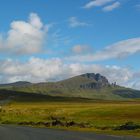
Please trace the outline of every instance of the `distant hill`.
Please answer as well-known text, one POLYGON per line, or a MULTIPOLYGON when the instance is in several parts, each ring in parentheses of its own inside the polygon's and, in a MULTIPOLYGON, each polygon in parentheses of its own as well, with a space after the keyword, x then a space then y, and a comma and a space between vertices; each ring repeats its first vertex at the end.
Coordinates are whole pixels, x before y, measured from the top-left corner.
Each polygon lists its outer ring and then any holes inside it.
POLYGON ((7 88, 10 90, 19 92, 30 93, 42 94, 44 95, 64 97, 76 97, 92 99, 96 99, 113 100, 123 100, 135 98, 140 98, 140 91, 135 90, 119 86, 115 84, 109 83, 108 79, 100 74, 89 73, 85 73, 87 74, 84 74, 77 76, 64 80, 56 82, 48 82, 42 83, 32 84, 28 82, 18 82, 11 84, 7 84, 3 86, 1 84, 0 87, 5 89, 7 88))
POLYGON ((17 82, 5 84, 0 84, 0 88, 1 88, 8 87, 6 88, 11 87, 15 87, 24 86, 31 85, 31 83, 29 82, 23 81, 19 81, 17 82))

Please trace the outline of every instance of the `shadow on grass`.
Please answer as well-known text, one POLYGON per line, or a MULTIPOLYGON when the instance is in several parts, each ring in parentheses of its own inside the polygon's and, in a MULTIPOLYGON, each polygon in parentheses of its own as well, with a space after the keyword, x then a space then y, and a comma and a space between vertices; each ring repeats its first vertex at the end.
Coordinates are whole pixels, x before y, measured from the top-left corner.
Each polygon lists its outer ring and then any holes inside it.
POLYGON ((38 102, 43 101, 41 102, 45 101, 52 102, 50 101, 54 102, 59 101, 57 102, 61 101, 60 102, 64 101, 79 102, 88 102, 92 101, 91 102, 95 100, 85 98, 75 97, 65 97, 57 96, 53 96, 42 94, 36 93, 32 93, 17 91, 9 90, 1 89, 0 92, 0 104, 4 103, 5 102, 6 104, 6 101, 10 101, 25 102, 38 102))

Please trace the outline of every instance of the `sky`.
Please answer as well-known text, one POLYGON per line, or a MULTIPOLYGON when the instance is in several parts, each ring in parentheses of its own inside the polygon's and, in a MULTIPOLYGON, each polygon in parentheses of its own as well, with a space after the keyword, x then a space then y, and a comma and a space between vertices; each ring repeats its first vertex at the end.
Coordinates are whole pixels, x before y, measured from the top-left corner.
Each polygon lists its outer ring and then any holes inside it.
POLYGON ((11 0, 0 0, 1 4, 0 5, 0 83, 9 83, 19 81, 27 81, 35 83, 38 82, 57 81, 85 73, 99 73, 105 76, 109 79, 110 83, 115 82, 119 85, 136 89, 140 89, 140 33, 140 0, 11 0))

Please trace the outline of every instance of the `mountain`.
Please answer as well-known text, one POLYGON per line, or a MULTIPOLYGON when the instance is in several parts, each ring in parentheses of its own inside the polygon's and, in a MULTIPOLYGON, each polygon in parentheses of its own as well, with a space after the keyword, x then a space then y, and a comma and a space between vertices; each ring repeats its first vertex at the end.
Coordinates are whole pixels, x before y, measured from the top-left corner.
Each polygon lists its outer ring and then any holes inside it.
POLYGON ((72 88, 77 85, 76 89, 77 88, 86 89, 100 89, 106 87, 108 87, 110 84, 106 78, 106 77, 103 76, 99 74, 90 73, 86 73, 88 74, 85 74, 78 76, 72 78, 67 80, 61 81, 60 83, 65 85, 67 87, 69 84, 71 89, 72 86, 72 88), (73 83, 73 86, 70 85, 73 83))
MULTIPOLYGON (((89 73, 85 73, 87 74, 84 74, 77 76, 64 80, 56 82, 48 82, 42 83, 32 84, 28 82, 21 82, 10 84, 10 88, 9 86, 8 89, 14 91, 18 92, 31 93, 41 94, 50 96, 68 97, 76 97, 92 99, 96 99, 113 100, 122 100, 136 98, 140 98, 140 91, 135 90, 119 86, 118 85, 109 83, 108 79, 100 74, 89 73)), ((3 88, 7 88, 7 86, 4 87, 0 86, 3 88)))
POLYGON ((23 81, 19 81, 17 82, 5 84, 0 84, 0 88, 4 88, 4 87, 8 88, 13 87, 18 87, 30 85, 32 84, 29 82, 23 81))

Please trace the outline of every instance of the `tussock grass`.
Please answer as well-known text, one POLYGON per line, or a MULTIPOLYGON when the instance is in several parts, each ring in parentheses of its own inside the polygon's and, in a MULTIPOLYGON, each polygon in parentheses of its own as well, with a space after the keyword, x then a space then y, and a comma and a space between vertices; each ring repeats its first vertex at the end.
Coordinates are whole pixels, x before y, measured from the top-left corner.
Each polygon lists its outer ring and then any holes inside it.
POLYGON ((137 125, 139 126, 140 124, 140 102, 139 100, 135 101, 124 101, 126 102, 118 101, 94 101, 94 100, 89 102, 87 101, 80 101, 76 102, 72 101, 62 101, 56 102, 58 101, 52 102, 54 101, 48 102, 13 102, 7 105, 3 106, 0 112, 0 122, 6 124, 18 124, 27 125, 36 126, 43 127, 47 127, 43 124, 51 124, 55 121, 59 122, 58 125, 52 126, 54 125, 49 125, 49 127, 54 128, 58 128, 87 131, 92 131, 108 133, 115 134, 128 134, 138 136, 140 136, 140 130, 139 128, 135 130, 123 130, 119 131, 114 129, 128 122, 132 122, 137 125), (67 127, 66 125, 59 125, 62 124, 67 124, 70 122, 74 122, 72 123, 76 125, 71 125, 67 127), (84 127, 79 127, 82 126, 84 127))

